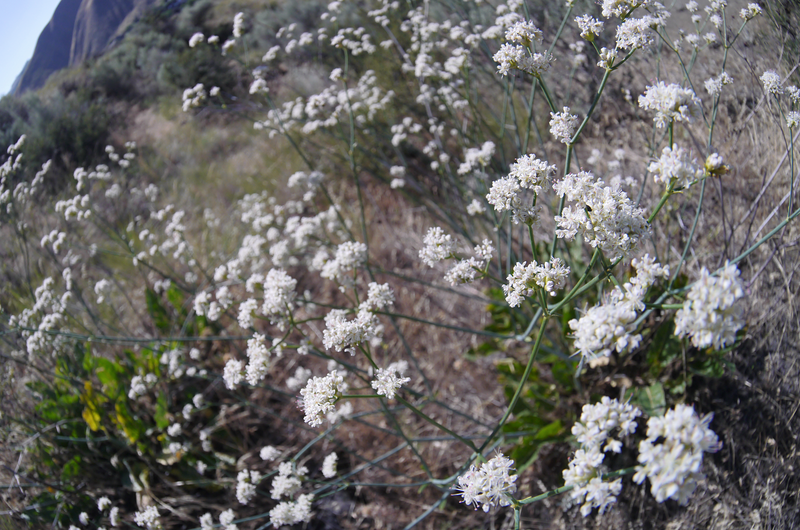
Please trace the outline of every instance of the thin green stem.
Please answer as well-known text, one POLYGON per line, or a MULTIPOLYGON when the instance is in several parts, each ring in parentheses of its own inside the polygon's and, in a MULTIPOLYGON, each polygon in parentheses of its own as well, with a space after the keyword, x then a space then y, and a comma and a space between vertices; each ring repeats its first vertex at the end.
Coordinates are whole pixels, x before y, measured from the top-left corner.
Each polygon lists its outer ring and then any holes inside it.
POLYGON ((520 398, 524 387, 532 371, 534 363, 541 345, 542 340, 544 336, 544 330, 550 317, 544 316, 540 325, 535 343, 529 356, 528 362, 515 393, 510 402, 503 416, 491 433, 476 452, 482 454, 483 450, 488 446, 497 434, 503 427, 510 416, 520 398))

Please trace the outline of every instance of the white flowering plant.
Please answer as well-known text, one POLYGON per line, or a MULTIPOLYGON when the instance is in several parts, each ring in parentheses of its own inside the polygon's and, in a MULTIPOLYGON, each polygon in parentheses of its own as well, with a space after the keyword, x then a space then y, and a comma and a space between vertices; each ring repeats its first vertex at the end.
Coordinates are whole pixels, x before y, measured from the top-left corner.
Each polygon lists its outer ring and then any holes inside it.
POLYGON ((747 292, 764 266, 750 261, 794 226, 796 220, 794 149, 800 91, 772 69, 761 76, 763 102, 783 118, 763 125, 789 134, 785 154, 749 212, 773 185, 785 196, 771 213, 733 227, 724 251, 710 246, 707 197, 737 170, 718 136, 732 134, 719 114, 735 85, 732 52, 762 11, 755 3, 742 10, 738 29, 726 26, 726 2, 714 1, 679 41, 665 6, 651 1, 605 0, 589 13, 573 2, 558 7, 559 26, 544 26, 528 3, 369 1, 321 5, 316 27, 292 21, 270 36, 270 47, 256 52, 258 20, 237 12, 228 39, 195 31, 186 43, 191 50, 212 49, 247 69, 240 93, 228 94, 198 78, 178 103, 191 119, 202 120, 202 112, 246 109, 251 127, 296 161, 277 193, 264 189, 201 205, 183 202, 148 171, 159 156, 128 143, 122 152, 109 145, 102 164, 76 169, 63 197, 43 194, 50 165, 26 167, 24 136, 9 147, 0 170, 2 234, 16 245, 9 261, 15 296, 2 299, 3 358, 26 373, 27 389, 35 399, 21 451, 41 492, 27 510, 41 521, 149 528, 183 525, 232 529, 249 524, 298 527, 312 521, 327 497, 358 488, 427 490, 431 506, 403 522, 411 529, 455 496, 486 513, 500 507, 518 529, 527 506, 560 494, 585 517, 613 509, 627 476, 649 485, 654 501, 686 504, 704 479, 703 457, 722 447, 708 414, 686 404, 693 376, 718 374, 747 331, 747 292), (551 489, 536 495, 528 472, 546 446, 574 445, 551 489), (604 153, 603 124, 611 123, 615 104, 628 122, 611 131, 621 138, 636 129, 646 140, 604 153), (283 62, 315 71, 317 88, 292 96, 281 76, 283 62), (491 390, 479 389, 480 363, 495 359, 491 390), (700 93, 699 60, 715 67, 700 93), (646 76, 657 56, 665 64, 658 80, 646 76), (82 490, 88 474, 106 488, 82 490), (175 498, 171 490, 191 492, 192 502, 175 498))

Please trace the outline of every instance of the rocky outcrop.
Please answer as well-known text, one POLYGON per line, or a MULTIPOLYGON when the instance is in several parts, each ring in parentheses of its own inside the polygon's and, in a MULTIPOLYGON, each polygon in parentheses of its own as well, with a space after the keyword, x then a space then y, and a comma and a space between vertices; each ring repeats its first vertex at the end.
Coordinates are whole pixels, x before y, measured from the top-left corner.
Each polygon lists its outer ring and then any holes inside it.
POLYGON ((163 2, 161 0, 61 0, 50 21, 39 37, 32 57, 21 74, 13 93, 18 95, 26 91, 42 87, 53 73, 63 68, 75 65, 87 59, 101 54, 124 34, 128 27, 148 9, 163 2))

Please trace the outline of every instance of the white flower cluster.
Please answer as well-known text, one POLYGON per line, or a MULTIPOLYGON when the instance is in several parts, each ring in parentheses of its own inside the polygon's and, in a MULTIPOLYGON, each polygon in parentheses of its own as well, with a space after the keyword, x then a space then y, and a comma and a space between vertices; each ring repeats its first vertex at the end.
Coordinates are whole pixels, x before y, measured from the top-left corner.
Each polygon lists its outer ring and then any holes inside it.
POLYGON ((718 97, 721 93, 723 87, 733 83, 733 78, 728 73, 723 71, 721 74, 716 77, 712 77, 705 81, 704 85, 707 91, 711 96, 718 97))
POLYGON ((580 36, 585 39, 591 42, 595 37, 599 36, 603 29, 604 23, 587 14, 575 18, 575 21, 581 31, 580 36))
POLYGON ((628 50, 632 51, 642 48, 646 48, 654 42, 654 37, 650 29, 664 25, 669 14, 663 10, 654 15, 648 15, 641 18, 627 18, 623 23, 618 26, 616 36, 616 46, 617 50, 628 50))
POLYGON ((262 313, 266 316, 270 318, 271 323, 276 324, 283 330, 287 319, 291 313, 294 306, 295 292, 297 281, 290 276, 285 271, 278 269, 272 269, 268 273, 263 282, 264 294, 264 301, 262 307, 262 313))
POLYGON ((744 296, 744 289, 739 277, 739 271, 735 264, 727 264, 716 277, 711 275, 705 267, 701 270, 700 277, 691 287, 682 308, 675 315, 675 336, 690 336, 693 345, 698 348, 713 347, 718 350, 734 343, 737 331, 744 326, 741 307, 736 305, 736 301, 744 296))
POLYGON ((598 508, 600 513, 604 513, 609 506, 616 501, 616 497, 621 490, 621 479, 609 482, 603 480, 600 473, 600 468, 604 459, 604 453, 610 451, 618 453, 622 450, 622 443, 610 434, 619 429, 619 438, 634 433, 636 429, 635 419, 640 415, 640 411, 629 404, 603 397, 599 403, 592 405, 584 405, 580 420, 573 425, 572 432, 581 446, 576 452, 563 474, 566 486, 575 486, 570 495, 575 503, 582 503, 581 512, 583 516, 588 516, 594 508, 598 508))
POLYGON ((321 471, 324 477, 329 479, 335 477, 337 473, 337 468, 338 456, 335 452, 330 454, 324 459, 321 471))
POLYGON ((207 96, 204 85, 202 83, 198 83, 195 87, 186 89, 183 93, 183 103, 182 107, 184 112, 188 111, 194 107, 198 107, 206 100, 207 96))
POLYGON ((501 47, 493 56, 493 60, 498 64, 497 69, 499 74, 503 76, 509 75, 510 71, 514 69, 525 72, 537 77, 548 70, 553 59, 553 57, 549 52, 529 54, 528 50, 524 47, 519 45, 504 43, 501 47))
POLYGON ((244 379, 243 371, 244 367, 241 361, 234 359, 229 359, 224 368, 223 375, 223 379, 227 388, 231 390, 235 389, 238 384, 244 379))
POLYGON ((762 10, 759 4, 753 3, 749 3, 746 7, 741 9, 740 13, 740 17, 746 21, 748 21, 762 14, 762 10))
POLYGON ((506 41, 513 42, 530 48, 534 42, 541 44, 543 36, 542 31, 531 22, 523 19, 519 19, 511 26, 506 30, 505 37, 506 41))
POLYGON ((348 241, 341 244, 337 248, 335 258, 326 262, 320 274, 324 278, 338 282, 342 287, 351 286, 353 282, 352 278, 352 274, 354 270, 366 263, 367 259, 367 246, 363 243, 355 241, 348 241))
POLYGON ((162 527, 160 520, 160 515, 157 508, 154 506, 148 506, 141 512, 134 512, 134 521, 137 526, 150 530, 160 530, 162 527))
POLYGON ((236 494, 237 500, 242 504, 248 504, 251 499, 255 496, 257 487, 262 477, 258 471, 252 470, 242 470, 237 474, 236 494))
POLYGON ((313 372, 310 370, 299 366, 296 370, 294 375, 286 379, 286 385, 289 390, 295 391, 304 386, 307 382, 313 375, 313 372))
POLYGON ((790 111, 786 113, 786 124, 789 129, 794 129, 800 126, 800 112, 796 111, 790 111))
POLYGON ((780 75, 775 72, 776 71, 765 71, 760 78, 766 92, 774 96, 778 96, 784 93, 784 89, 782 85, 782 81, 780 75))
POLYGON ((410 378, 402 376, 398 371, 394 365, 391 365, 385 369, 381 368, 376 371, 375 378, 371 383, 372 388, 376 390, 377 394, 385 397, 390 400, 394 399, 396 393, 401 386, 410 382, 410 378))
POLYGON ((465 150, 463 163, 461 163, 457 171, 461 175, 465 175, 476 169, 484 169, 491 161, 491 159, 495 152, 495 145, 492 141, 487 141, 479 148, 469 148, 465 150))
POLYGON ((375 282, 370 282, 368 286, 368 295, 366 300, 360 304, 359 309, 362 309, 372 311, 385 309, 394 304, 394 294, 389 284, 379 284, 375 282))
POLYGON ((359 309, 354 320, 347 320, 347 310, 333 309, 325 317, 326 328, 323 332, 323 344, 328 349, 333 349, 338 352, 345 351, 355 356, 355 347, 364 342, 378 338, 381 333, 381 325, 374 313, 366 309, 359 309))
POLYGON ((188 42, 189 47, 192 48, 196 47, 196 46, 205 41, 205 37, 203 33, 198 32, 194 34, 193 34, 188 42))
POLYGON ((717 436, 709 427, 714 414, 709 414, 700 419, 692 406, 679 404, 672 410, 667 411, 663 417, 651 417, 648 421, 647 439, 640 442, 637 471, 633 478, 635 482, 641 484, 647 477, 651 484, 651 492, 659 503, 671 497, 684 506, 699 483, 705 476, 701 471, 703 452, 716 452, 721 446, 717 436))
POLYGON ((499 454, 479 467, 471 465, 470 470, 458 478, 458 489, 461 490, 460 494, 467 505, 474 504, 476 509, 480 506, 486 513, 491 508, 497 506, 508 506, 512 504, 513 495, 516 491, 516 482, 518 475, 510 473, 514 470, 514 462, 501 454, 499 454))
POLYGON ((560 216, 555 216, 557 237, 571 240, 580 232, 592 247, 599 248, 612 260, 629 254, 637 248, 639 242, 649 234, 650 228, 642 209, 636 208, 624 191, 605 185, 601 179, 596 180, 591 172, 582 172, 575 174, 570 174, 552 186, 560 197, 566 196, 567 200, 576 202, 564 208, 560 216))
POLYGON ((301 488, 303 479, 307 477, 308 469, 304 466, 299 466, 294 468, 292 462, 282 462, 278 468, 278 473, 273 480, 271 488, 271 499, 278 500, 285 496, 291 496, 301 488))
POLYGON ((459 260, 445 275, 444 279, 452 285, 463 283, 470 283, 475 281, 491 260, 494 252, 494 248, 488 239, 484 239, 481 244, 474 247, 474 255, 468 259, 459 260))
POLYGON ((651 4, 651 0, 602 0, 602 15, 606 18, 610 18, 615 16, 621 18, 626 17, 635 9, 643 6, 647 6, 651 4))
POLYGON ((669 274, 668 266, 661 266, 646 254, 641 260, 634 259, 632 263, 637 270, 637 274, 621 287, 617 287, 607 296, 602 304, 597 305, 586 311, 580 319, 573 319, 568 323, 575 335, 575 347, 582 356, 591 362, 605 356, 610 356, 613 350, 620 352, 637 347, 641 340, 641 335, 631 335, 635 330, 633 323, 637 316, 637 312, 645 309, 643 300, 647 290, 659 276, 666 278, 669 274))
POLYGON ((520 187, 531 190, 535 193, 541 193, 546 187, 551 177, 555 174, 556 166, 539 159, 534 155, 523 155, 510 165, 510 169, 509 176, 517 179, 520 187))
MULTIPOLYGON (((236 516, 232 509, 221 512, 219 517, 220 525, 218 526, 225 530, 238 530, 238 526, 232 523, 236 516)), ((215 527, 213 517, 209 512, 200 517, 201 530, 213 530, 215 527)))
POLYGON ((312 515, 311 508, 313 501, 313 494, 305 494, 299 496, 295 502, 285 501, 280 503, 269 512, 271 522, 274 528, 279 528, 285 525, 294 525, 303 522, 310 522, 312 515))
POLYGON ((336 402, 343 393, 347 391, 348 386, 343 377, 334 370, 324 377, 314 377, 309 380, 305 388, 300 391, 301 397, 301 406, 305 414, 304 421, 312 427, 316 427, 322 424, 324 416, 334 412, 336 402))
POLYGON ((653 173, 655 182, 668 186, 674 181, 674 185, 675 189, 680 189, 687 188, 702 177, 704 173, 703 168, 697 164, 696 160, 690 158, 690 153, 686 150, 674 144, 671 148, 667 146, 663 149, 660 157, 649 165, 648 170, 653 173))
POLYGON ((269 461, 273 461, 280 457, 282 453, 278 449, 273 446, 265 446, 260 451, 259 455, 262 460, 269 461))
POLYGON ((266 344, 266 338, 262 335, 255 333, 252 338, 247 341, 247 349, 248 363, 245 370, 247 383, 255 387, 266 375, 270 366, 270 359, 271 355, 269 349, 266 344))
POLYGON ((550 129, 551 134, 557 139, 563 143, 568 144, 572 141, 572 138, 579 124, 579 119, 577 115, 570 114, 570 108, 565 106, 562 112, 556 113, 551 112, 550 129))
POLYGON ((554 257, 550 261, 540 264, 533 260, 529 265, 525 262, 515 264, 513 273, 507 277, 507 284, 502 285, 506 300, 511 307, 519 307, 525 298, 534 295, 537 286, 543 289, 554 297, 557 290, 563 287, 570 273, 570 269, 560 258, 554 257))
POLYGON ((510 211, 515 224, 525 224, 532 225, 538 221, 538 208, 524 206, 523 189, 529 189, 537 194, 544 190, 556 169, 555 165, 550 165, 533 155, 524 155, 511 164, 509 175, 493 182, 490 190, 486 197, 488 203, 492 205, 497 212, 510 211))
POLYGON ((656 85, 648 86, 644 94, 639 96, 638 102, 641 108, 655 112, 654 120, 658 128, 663 128, 674 121, 689 122, 699 114, 701 102, 690 88, 684 88, 677 84, 668 84, 659 80, 656 85))
POLYGON ((428 230, 423 240, 425 247, 419 251, 419 256, 425 264, 431 267, 435 266, 436 262, 449 258, 454 253, 455 243, 450 235, 445 233, 443 229, 439 227, 433 227, 428 230))

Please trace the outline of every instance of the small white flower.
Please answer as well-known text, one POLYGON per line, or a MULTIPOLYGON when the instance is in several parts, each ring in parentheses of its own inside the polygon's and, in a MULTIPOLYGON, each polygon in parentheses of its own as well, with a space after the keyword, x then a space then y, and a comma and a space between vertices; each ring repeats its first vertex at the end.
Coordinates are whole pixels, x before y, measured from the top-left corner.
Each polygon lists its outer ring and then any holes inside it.
POLYGON ((242 504, 248 504, 251 499, 255 496, 257 486, 261 479, 261 474, 257 471, 249 470, 241 470, 237 476, 236 495, 238 501, 242 504))
POLYGON ((371 383, 372 388, 376 390, 377 394, 384 396, 390 400, 394 399, 396 393, 401 386, 410 382, 410 378, 399 376, 395 370, 390 369, 378 369, 374 379, 371 383))
POLYGON ((426 246, 419 252, 419 256, 426 265, 433 267, 436 262, 449 258, 453 254, 455 243, 450 235, 445 233, 443 229, 439 227, 431 227, 422 241, 426 246))
POLYGON ((305 414, 304 421, 312 427, 316 427, 322 424, 323 418, 325 415, 335 410, 335 405, 340 396, 347 391, 348 386, 343 377, 334 370, 324 377, 314 377, 308 381, 307 386, 300 391, 301 399, 301 406, 305 414))
POLYGON ((197 33, 193 34, 188 43, 190 48, 194 48, 205 40, 203 33, 197 33))
POLYGON ((223 377, 226 386, 229 390, 233 390, 244 378, 243 369, 243 365, 241 361, 232 359, 226 363, 224 370, 223 377))
POLYGON ((675 335, 679 337, 690 336, 692 344, 698 348, 714 347, 717 351, 734 343, 736 338, 736 332, 744 326, 741 307, 735 302, 744 296, 744 289, 739 277, 739 271, 735 264, 728 264, 720 272, 718 276, 712 276, 706 268, 701 269, 700 277, 691 287, 682 308, 675 314, 675 335))
POLYGON ((654 119, 658 128, 664 128, 672 121, 690 121, 699 114, 700 101, 691 89, 682 87, 677 84, 667 84, 660 80, 656 85, 648 86, 644 94, 639 97, 639 106, 646 110, 656 111, 654 119))
POLYGON ((672 148, 668 147, 664 147, 660 158, 649 165, 648 170, 654 174, 654 180, 657 182, 667 186, 674 181, 677 188, 686 188, 702 177, 704 173, 703 168, 698 165, 695 160, 690 158, 690 153, 674 144, 672 148))
POLYGON ((272 446, 266 446, 261 449, 260 454, 260 459, 267 461, 273 461, 280 457, 281 453, 278 449, 272 446))
POLYGON ((324 459, 322 469, 322 473, 325 478, 334 478, 337 473, 337 465, 338 457, 335 452, 330 454, 324 459))
POLYGON ((558 113, 551 113, 550 130, 551 134, 557 139, 563 143, 568 144, 572 141, 572 138, 579 124, 579 119, 577 115, 571 115, 569 107, 563 107, 563 111, 558 113))
POLYGON ((784 89, 782 86, 782 81, 780 75, 773 71, 765 71, 760 78, 766 92, 774 96, 778 96, 784 93, 784 89))
POLYGON ((746 21, 748 21, 762 14, 762 9, 758 4, 754 3, 749 3, 747 7, 741 9, 740 13, 740 17, 746 21))
POLYGON ((635 482, 640 484, 649 478, 651 485, 651 492, 659 503, 671 497, 684 506, 698 484, 705 476, 700 470, 702 465, 703 452, 716 452, 721 446, 717 436, 709 427, 713 415, 709 414, 702 418, 698 417, 692 406, 680 404, 661 417, 653 416, 648 421, 647 439, 639 443, 639 451, 637 471, 633 478, 635 482))
POLYGON ((160 517, 158 510, 155 506, 148 506, 141 512, 134 512, 134 521, 137 526, 150 530, 160 530, 162 527, 159 517, 160 517))
POLYGON ((111 502, 109 498, 104 496, 97 500, 97 509, 102 512, 104 511, 111 506, 111 502))
POLYGON ((474 465, 463 475, 458 478, 458 485, 457 489, 461 490, 459 494, 467 505, 474 504, 476 509, 480 506, 486 513, 494 506, 508 506, 512 504, 513 495, 516 491, 516 482, 518 475, 510 473, 514 470, 514 462, 501 454, 499 454, 490 460, 482 464, 479 468, 474 465))

